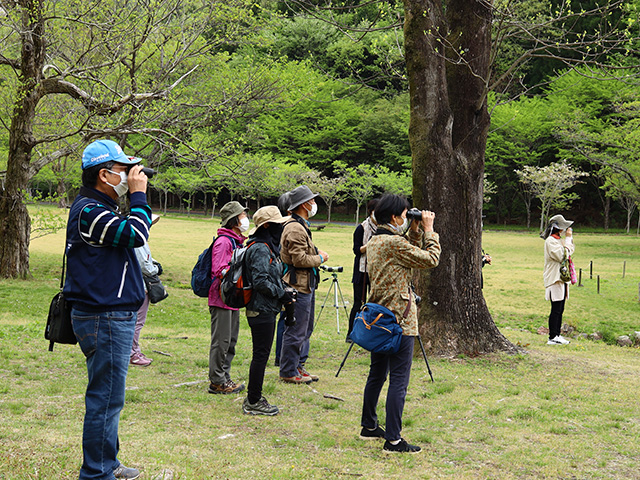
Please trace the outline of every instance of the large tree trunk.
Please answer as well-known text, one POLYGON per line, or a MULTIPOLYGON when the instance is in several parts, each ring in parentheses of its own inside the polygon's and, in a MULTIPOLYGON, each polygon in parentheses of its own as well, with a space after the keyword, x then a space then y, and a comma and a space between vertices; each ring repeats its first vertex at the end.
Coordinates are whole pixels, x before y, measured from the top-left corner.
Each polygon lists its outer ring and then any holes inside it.
POLYGON ((497 329, 486 306, 481 288, 481 226, 484 155, 489 124, 486 102, 486 84, 489 63, 491 12, 488 4, 469 0, 455 0, 447 3, 445 19, 441 2, 426 0, 405 0, 405 55, 410 88, 411 111, 409 136, 413 161, 413 196, 416 206, 436 212, 435 228, 440 234, 442 253, 439 267, 421 272, 417 287, 423 299, 419 313, 420 332, 429 350, 435 354, 448 356, 462 353, 472 355, 501 350, 513 352, 517 350, 497 329), (442 42, 436 40, 437 35, 451 40, 456 51, 463 48, 469 64, 454 65, 446 60, 442 42))
POLYGON ((24 197, 31 176, 30 165, 31 157, 35 142, 33 128, 36 107, 41 95, 39 90, 45 56, 44 22, 42 18, 43 0, 25 1, 22 16, 20 80, 10 126, 8 160, 5 187, 0 194, 0 277, 5 278, 26 277, 29 273, 29 252, 30 220, 24 197))

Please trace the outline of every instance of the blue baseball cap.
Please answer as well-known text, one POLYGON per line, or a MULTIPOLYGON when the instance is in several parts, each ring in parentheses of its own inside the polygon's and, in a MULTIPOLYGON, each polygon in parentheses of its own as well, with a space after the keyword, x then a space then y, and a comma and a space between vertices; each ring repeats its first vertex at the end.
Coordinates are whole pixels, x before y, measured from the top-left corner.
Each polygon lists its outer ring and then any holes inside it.
POLYGON ((111 161, 127 165, 134 165, 140 162, 140 158, 125 155, 121 147, 115 142, 111 140, 97 140, 88 145, 83 152, 82 161, 82 170, 111 161))

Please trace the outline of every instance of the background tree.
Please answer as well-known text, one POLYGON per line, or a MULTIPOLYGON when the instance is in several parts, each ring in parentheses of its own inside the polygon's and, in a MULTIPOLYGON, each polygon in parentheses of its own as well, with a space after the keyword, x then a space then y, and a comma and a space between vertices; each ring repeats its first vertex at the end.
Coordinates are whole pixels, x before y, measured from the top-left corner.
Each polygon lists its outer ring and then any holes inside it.
POLYGON ((521 170, 516 171, 521 181, 532 195, 540 201, 541 205, 540 232, 542 232, 551 209, 558 210, 564 210, 579 196, 574 192, 566 192, 578 182, 580 177, 589 175, 584 172, 577 171, 569 164, 565 160, 545 167, 538 167, 526 166, 521 170))
POLYGON ((118 136, 124 141, 127 134, 162 135, 175 139, 157 120, 158 111, 147 106, 166 97, 197 65, 193 60, 198 58, 222 37, 237 35, 248 10, 240 8, 242 3, 161 0, 157 2, 120 4, 109 1, 57 2, 42 0, 26 0, 17 2, 2 2, 3 14, 0 18, 0 36, 3 40, 0 62, 2 78, 13 91, 10 116, 10 124, 4 123, 9 132, 8 160, 4 188, 0 193, 0 277, 26 276, 29 272, 28 255, 30 224, 24 196, 30 178, 41 168, 54 159, 81 152, 83 143, 99 136, 118 136), (53 97, 67 98, 73 106, 68 114, 58 118, 58 130, 52 135, 38 131, 36 118, 48 109, 57 109, 62 102, 49 100, 53 97), (32 161, 35 150, 41 151, 37 161, 32 161), (69 144, 55 149, 65 139, 69 144))
MULTIPOLYGON (((443 2, 428 0, 405 0, 405 55, 410 88, 411 112, 409 135, 413 159, 414 203, 420 207, 428 207, 436 212, 436 229, 441 234, 442 254, 439 267, 421 274, 419 286, 423 297, 423 305, 420 311, 421 334, 431 342, 430 349, 441 354, 476 354, 497 350, 513 351, 514 347, 498 331, 485 304, 480 285, 482 189, 485 147, 489 128, 488 93, 492 88, 505 88, 521 66, 532 58, 552 56, 567 65, 600 63, 616 48, 622 55, 627 44, 625 26, 609 25, 594 34, 577 38, 562 27, 583 15, 564 8, 539 17, 534 24, 510 15, 503 15, 489 3, 454 0, 443 2), (496 41, 492 42, 492 25, 499 26, 493 35, 527 35, 534 44, 497 78, 491 76, 492 60, 498 57, 496 41), (501 21, 508 24, 509 30, 499 30, 501 21)), ((604 22, 618 22, 619 16, 612 15, 619 4, 607 4, 583 13, 604 22)))

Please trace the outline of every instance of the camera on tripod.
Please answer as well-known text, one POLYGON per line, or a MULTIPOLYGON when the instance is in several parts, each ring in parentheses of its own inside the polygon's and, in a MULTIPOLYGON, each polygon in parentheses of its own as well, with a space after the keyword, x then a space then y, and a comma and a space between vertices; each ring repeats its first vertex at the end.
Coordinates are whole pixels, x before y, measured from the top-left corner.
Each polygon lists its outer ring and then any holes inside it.
POLYGON ((334 267, 325 266, 321 265, 319 268, 327 272, 339 272, 337 273, 343 272, 344 268, 342 266, 334 267))

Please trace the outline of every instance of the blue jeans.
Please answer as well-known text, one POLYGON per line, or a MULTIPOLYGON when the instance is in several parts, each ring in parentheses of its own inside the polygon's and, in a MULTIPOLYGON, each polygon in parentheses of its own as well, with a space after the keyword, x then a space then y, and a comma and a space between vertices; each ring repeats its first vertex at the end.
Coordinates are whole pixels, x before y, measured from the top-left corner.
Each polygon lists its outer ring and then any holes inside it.
POLYGON ((298 293, 295 305, 295 312, 296 324, 292 326, 286 326, 283 333, 282 346, 280 356, 280 377, 292 377, 298 375, 298 367, 303 366, 308 358, 310 345, 310 338, 313 331, 314 323, 315 299, 315 291, 308 294, 298 293))
POLYGON ((409 381, 413 355, 415 336, 403 336, 399 351, 394 354, 371 353, 371 361, 370 370, 364 392, 361 426, 372 429, 378 425, 377 406, 379 395, 389 372, 389 385, 387 393, 386 408, 385 439, 391 441, 401 439, 402 417, 407 389, 409 381))
POLYGON ((120 465, 117 455, 119 448, 118 431, 119 417, 125 401, 125 385, 136 322, 137 312, 133 311, 119 312, 84 312, 73 308, 71 314, 74 331, 82 351, 85 355, 88 374, 88 382, 85 398, 86 410, 83 429, 83 464, 79 475, 80 480, 97 479, 114 480, 113 470, 120 465))

